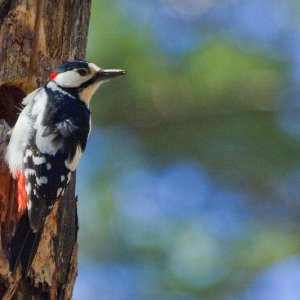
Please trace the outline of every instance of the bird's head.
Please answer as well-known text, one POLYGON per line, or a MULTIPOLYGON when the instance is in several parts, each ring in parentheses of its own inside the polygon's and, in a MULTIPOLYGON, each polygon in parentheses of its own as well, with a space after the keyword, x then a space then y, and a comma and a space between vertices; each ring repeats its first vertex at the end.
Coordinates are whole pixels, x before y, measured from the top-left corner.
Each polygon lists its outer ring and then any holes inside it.
POLYGON ((50 80, 52 81, 60 87, 64 89, 72 90, 78 94, 81 100, 88 104, 91 98, 91 97, 100 85, 102 83, 107 81, 111 79, 125 74, 125 70, 115 69, 102 69, 93 63, 82 61, 76 60, 74 61, 67 62, 58 67, 55 72, 50 75, 50 80))

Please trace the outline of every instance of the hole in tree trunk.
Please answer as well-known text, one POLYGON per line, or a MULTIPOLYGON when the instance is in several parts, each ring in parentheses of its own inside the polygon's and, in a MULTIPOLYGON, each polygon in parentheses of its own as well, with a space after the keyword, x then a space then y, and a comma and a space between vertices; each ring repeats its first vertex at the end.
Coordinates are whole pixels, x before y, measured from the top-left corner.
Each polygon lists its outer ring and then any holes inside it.
POLYGON ((0 86, 0 117, 1 119, 5 119, 8 124, 12 127, 15 123, 19 114, 18 113, 21 106, 22 99, 26 96, 24 92, 19 88, 12 85, 7 84, 3 84, 5 85, 0 86))

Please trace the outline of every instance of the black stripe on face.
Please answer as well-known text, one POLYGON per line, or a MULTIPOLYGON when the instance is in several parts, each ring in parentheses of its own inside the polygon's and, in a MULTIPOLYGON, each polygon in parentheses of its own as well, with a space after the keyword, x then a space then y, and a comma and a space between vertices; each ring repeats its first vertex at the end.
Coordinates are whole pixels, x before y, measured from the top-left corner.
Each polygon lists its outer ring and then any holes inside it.
POLYGON ((78 87, 78 92, 80 92, 89 86, 101 80, 99 79, 101 78, 96 77, 98 76, 93 76, 92 78, 84 82, 79 86, 81 87, 78 87))

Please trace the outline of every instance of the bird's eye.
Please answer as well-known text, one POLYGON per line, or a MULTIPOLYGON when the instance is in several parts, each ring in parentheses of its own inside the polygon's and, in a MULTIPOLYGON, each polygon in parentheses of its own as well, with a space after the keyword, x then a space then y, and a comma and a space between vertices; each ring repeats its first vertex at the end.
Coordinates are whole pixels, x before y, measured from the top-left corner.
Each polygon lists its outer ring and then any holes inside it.
POLYGON ((87 69, 83 68, 78 69, 77 71, 81 76, 85 76, 89 73, 87 69))

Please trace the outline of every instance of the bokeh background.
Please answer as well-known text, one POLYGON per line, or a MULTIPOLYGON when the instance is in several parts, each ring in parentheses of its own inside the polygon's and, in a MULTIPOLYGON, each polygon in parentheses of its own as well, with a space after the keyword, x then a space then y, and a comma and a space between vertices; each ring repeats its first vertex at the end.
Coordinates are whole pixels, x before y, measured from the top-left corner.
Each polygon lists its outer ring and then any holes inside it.
POLYGON ((97 93, 92 102, 93 128, 85 155, 79 166, 77 191, 79 195, 80 243, 79 274, 74 293, 74 300, 97 299, 105 300, 142 299, 258 299, 286 300, 299 299, 300 291, 300 14, 300 2, 295 0, 120 0, 101 1, 93 0, 87 59, 107 68, 125 68, 128 74, 105 85, 97 93))

